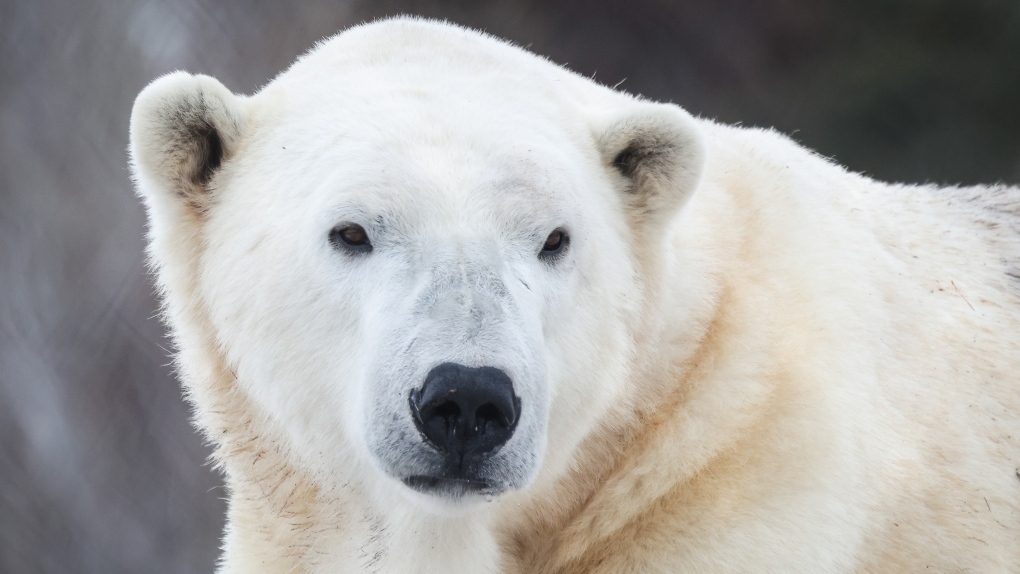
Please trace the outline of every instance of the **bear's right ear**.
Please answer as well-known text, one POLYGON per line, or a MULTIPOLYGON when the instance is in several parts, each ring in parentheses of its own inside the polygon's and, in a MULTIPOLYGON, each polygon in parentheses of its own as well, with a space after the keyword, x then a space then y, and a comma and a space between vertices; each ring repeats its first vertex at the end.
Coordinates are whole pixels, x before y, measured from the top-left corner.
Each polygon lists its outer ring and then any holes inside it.
POLYGON ((200 211, 205 207, 208 185, 222 164, 236 151, 244 125, 243 98, 234 94, 212 77, 176 72, 154 80, 138 95, 133 108, 130 125, 130 151, 133 171, 141 194, 168 194, 200 211))

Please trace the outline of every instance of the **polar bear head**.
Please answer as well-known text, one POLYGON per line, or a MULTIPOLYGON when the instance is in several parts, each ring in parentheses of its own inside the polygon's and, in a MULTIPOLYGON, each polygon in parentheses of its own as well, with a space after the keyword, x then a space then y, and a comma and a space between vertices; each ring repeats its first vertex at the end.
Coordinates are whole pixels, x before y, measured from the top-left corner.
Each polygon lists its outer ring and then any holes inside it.
POLYGON ((229 389, 248 398, 266 422, 262 438, 327 490, 356 481, 370 489, 400 492, 435 505, 461 504, 528 486, 539 474, 563 472, 578 444, 623 393, 647 276, 667 224, 696 187, 704 154, 696 122, 676 106, 649 103, 601 87, 501 41, 447 25, 400 19, 356 28, 322 43, 253 97, 234 95, 213 78, 176 73, 155 80, 137 99, 130 124, 133 172, 150 217, 150 253, 176 340, 185 383, 202 422, 218 416, 221 426, 244 424, 217 410, 209 373, 193 365, 215 363, 233 376, 229 389))

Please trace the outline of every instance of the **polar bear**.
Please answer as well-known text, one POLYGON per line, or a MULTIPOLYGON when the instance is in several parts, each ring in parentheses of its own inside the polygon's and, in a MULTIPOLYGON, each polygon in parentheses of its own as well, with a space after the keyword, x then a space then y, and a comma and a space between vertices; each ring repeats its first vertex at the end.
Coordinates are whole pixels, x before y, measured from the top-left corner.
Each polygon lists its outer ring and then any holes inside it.
POLYGON ((176 363, 198 425, 210 440, 229 491, 229 510, 220 573, 1020 572, 1020 189, 1004 187, 945 188, 885 185, 846 171, 773 132, 724 126, 602 86, 495 38, 444 23, 399 18, 355 27, 321 43, 254 96, 234 95, 213 78, 174 72, 143 89, 131 115, 132 172, 149 217, 149 254, 176 346, 176 363))

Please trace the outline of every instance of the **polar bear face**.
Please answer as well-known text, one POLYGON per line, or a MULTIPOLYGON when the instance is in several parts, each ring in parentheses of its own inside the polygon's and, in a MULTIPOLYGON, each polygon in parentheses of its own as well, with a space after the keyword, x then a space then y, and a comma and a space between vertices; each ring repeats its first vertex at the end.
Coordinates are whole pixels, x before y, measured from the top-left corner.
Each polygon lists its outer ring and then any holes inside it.
MULTIPOLYGON (((471 122, 453 105, 437 114, 434 103, 419 103, 417 96, 364 105, 366 117, 403 118, 368 132, 337 103, 311 114, 310 102, 295 103, 278 127, 267 131, 264 149, 296 155, 270 185, 238 164, 237 179, 220 191, 221 203, 210 209, 204 285, 218 331, 230 338, 239 379, 290 435, 290 443, 333 454, 314 462, 336 477, 354 455, 411 487, 438 493, 477 490, 481 494, 523 487, 536 473, 545 450, 551 396, 556 386, 549 373, 564 370, 554 362, 565 345, 583 346, 557 325, 584 320, 572 330, 598 330, 599 299, 583 294, 584 257, 591 257, 590 228, 622 229, 609 209, 583 209, 580 186, 597 183, 580 171, 552 166, 581 164, 577 151, 554 144, 555 129, 530 120, 509 110, 471 110, 471 122), (431 420, 423 420, 431 374, 444 365, 460 365, 461 388, 446 388, 448 401, 431 420), (492 369, 505 388, 491 390, 471 405, 454 402, 483 383, 465 369, 492 369), (350 135, 330 145, 318 145, 314 166, 301 163, 303 141, 330 141, 337 132, 350 135), (454 437, 428 437, 429 423, 439 423, 443 434, 477 434, 458 444, 454 437), (506 134, 489 143, 480 132, 500 129, 506 134), (250 313, 253 297, 265 301, 257 319, 250 313), (337 444, 351 445, 354 452, 341 454, 337 444)), ((621 241, 604 247, 616 251, 612 260, 627 262, 621 241)), ((252 157, 251 171, 271 160, 252 157)), ((624 277, 632 271, 624 267, 613 274, 624 277)))
MULTIPOLYGON (((423 40, 433 24, 389 23, 389 36, 354 30, 322 45, 254 97, 236 97, 211 78, 176 74, 159 79, 140 95, 132 118, 132 152, 138 184, 150 214, 151 250, 180 347, 186 377, 189 346, 210 346, 269 423, 264 433, 327 489, 357 481, 375 492, 398 491, 426 504, 461 504, 528 486, 540 472, 562 473, 577 445, 622 393, 642 289, 636 271, 642 249, 656 248, 661 229, 695 186, 703 153, 693 121, 678 108, 618 97, 611 106, 590 109, 534 72, 551 66, 491 39, 457 31, 490 52, 480 60, 472 44, 460 49, 423 40), (393 49, 393 33, 416 45, 403 54, 393 49)), ((203 392, 192 390, 199 411, 203 392)))

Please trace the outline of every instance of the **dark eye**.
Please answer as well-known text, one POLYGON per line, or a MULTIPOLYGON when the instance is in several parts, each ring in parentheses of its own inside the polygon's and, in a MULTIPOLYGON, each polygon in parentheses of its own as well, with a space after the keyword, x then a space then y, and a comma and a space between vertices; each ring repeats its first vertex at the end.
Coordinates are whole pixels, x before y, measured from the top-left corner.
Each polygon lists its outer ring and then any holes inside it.
POLYGON ((332 243, 337 247, 353 253, 367 253, 372 251, 372 246, 370 242, 366 231, 362 226, 355 224, 343 224, 336 227, 331 231, 330 238, 332 243))
POLYGON ((560 229, 556 229, 548 236, 538 256, 543 259, 551 259, 556 257, 564 252, 569 243, 569 238, 564 230, 560 229))

